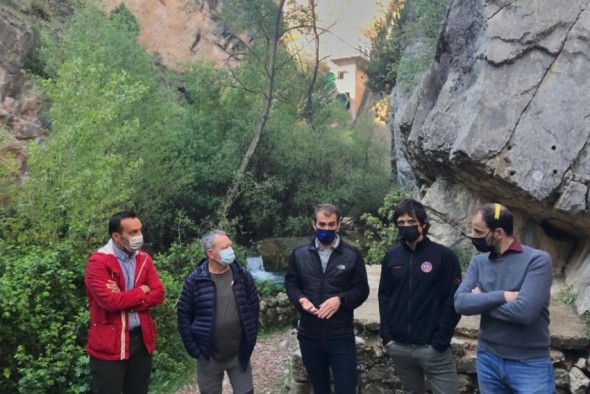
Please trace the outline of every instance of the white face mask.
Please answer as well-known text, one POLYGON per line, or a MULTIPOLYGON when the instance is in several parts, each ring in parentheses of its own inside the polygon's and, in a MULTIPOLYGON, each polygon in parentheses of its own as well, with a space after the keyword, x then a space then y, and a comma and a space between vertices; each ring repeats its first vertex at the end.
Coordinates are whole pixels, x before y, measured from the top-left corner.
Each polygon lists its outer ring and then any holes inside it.
POLYGON ((220 250, 220 261, 219 261, 222 265, 227 266, 231 265, 235 260, 235 254, 232 248, 233 247, 228 247, 228 248, 220 250))
POLYGON ((137 236, 132 237, 128 238, 123 237, 125 236, 120 236, 124 239, 127 239, 129 245, 125 245, 123 242, 122 245, 130 252, 140 250, 144 243, 143 239, 143 235, 139 235, 137 236))

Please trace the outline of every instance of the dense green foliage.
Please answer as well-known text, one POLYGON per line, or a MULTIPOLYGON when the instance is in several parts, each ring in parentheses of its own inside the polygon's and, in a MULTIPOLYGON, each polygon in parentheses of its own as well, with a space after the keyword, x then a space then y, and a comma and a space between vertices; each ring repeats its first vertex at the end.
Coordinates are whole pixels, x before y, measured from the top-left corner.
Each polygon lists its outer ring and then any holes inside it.
POLYGON ((270 280, 263 281, 257 281, 256 286, 260 297, 265 297, 274 296, 280 293, 285 291, 284 284, 282 283, 277 283, 270 280))
POLYGON ((415 84, 415 79, 430 67, 434 56, 441 23, 444 18, 450 0, 390 0, 383 17, 378 19, 368 33, 371 40, 371 58, 366 69, 369 79, 367 86, 375 92, 388 94, 398 80, 403 83, 402 88, 408 89, 415 84), (409 44, 413 44, 412 54, 403 53, 409 44))
POLYGON ((391 246, 396 244, 398 234, 397 229, 393 220, 393 213, 397 203, 406 198, 411 198, 411 191, 401 188, 388 193, 383 200, 383 204, 378 210, 377 216, 367 212, 361 216, 362 221, 366 224, 367 228, 364 233, 365 239, 360 247, 367 251, 365 259, 368 265, 380 264, 386 252, 391 246))
MULTIPOLYGON (((121 6, 108 16, 92 5, 86 5, 62 25, 44 30, 39 45, 30 59, 29 76, 45 93, 51 127, 46 141, 29 143, 28 174, 19 185, 11 182, 18 166, 5 156, 0 163, 0 338, 0 392, 45 393, 72 393, 89 391, 88 359, 84 352, 88 316, 82 275, 88 255, 107 241, 106 221, 116 210, 135 208, 144 224, 144 233, 167 293, 165 303, 153 311, 159 336, 153 374, 154 392, 173 392, 193 367, 178 337, 176 325, 176 304, 183 282, 203 254, 193 240, 211 228, 215 214, 250 141, 261 112, 265 72, 260 59, 265 55, 265 40, 259 40, 241 62, 229 72, 205 63, 188 65, 178 74, 162 69, 137 43, 138 24, 128 10, 121 6)), ((351 127, 349 115, 330 100, 322 83, 318 84, 315 126, 312 130, 300 114, 306 90, 301 84, 300 73, 288 52, 281 47, 276 85, 278 94, 271 111, 266 132, 250 166, 231 214, 233 227, 225 229, 242 245, 269 235, 298 235, 309 227, 309 216, 315 204, 330 200, 351 216, 376 211, 389 186, 386 147, 374 146, 372 124, 366 119, 351 127)), ((261 285, 261 293, 275 291, 269 286, 261 285)), ((244 248, 237 248, 241 258, 244 248)))

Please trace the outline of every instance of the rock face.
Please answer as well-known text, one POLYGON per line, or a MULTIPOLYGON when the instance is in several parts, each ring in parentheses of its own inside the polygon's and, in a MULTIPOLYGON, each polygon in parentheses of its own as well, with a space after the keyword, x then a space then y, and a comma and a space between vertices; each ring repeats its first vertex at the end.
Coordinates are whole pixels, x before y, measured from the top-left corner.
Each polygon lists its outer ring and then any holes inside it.
POLYGON ((590 309, 590 251, 585 245, 590 233, 588 189, 590 182, 590 100, 588 96, 590 64, 590 12, 588 0, 557 1, 509 0, 454 0, 451 4, 440 34, 434 63, 407 101, 392 110, 394 139, 399 142, 426 203, 431 209, 434 223, 432 233, 448 245, 461 239, 460 230, 467 227, 472 210, 481 202, 500 202, 512 208, 515 214, 517 235, 523 242, 546 250, 552 255, 556 274, 563 273, 579 295, 576 305, 580 314, 590 309))
POLYGON ((23 171, 26 159, 26 152, 23 141, 41 138, 45 135, 38 116, 41 105, 40 100, 34 90, 26 85, 21 69, 24 59, 31 47, 33 39, 33 33, 31 27, 14 14, 5 9, 0 8, 0 66, 0 159, 4 157, 10 157, 16 160, 23 171))
POLYGON ((198 0, 194 1, 178 0, 101 0, 106 9, 111 11, 121 4, 125 5, 138 20, 140 27, 138 41, 144 45, 149 53, 159 55, 166 66, 171 69, 177 69, 188 62, 193 62, 197 59, 213 61, 220 66, 224 66, 230 50, 244 45, 244 40, 230 31, 218 14, 217 9, 221 6, 221 1, 213 0, 198 0))

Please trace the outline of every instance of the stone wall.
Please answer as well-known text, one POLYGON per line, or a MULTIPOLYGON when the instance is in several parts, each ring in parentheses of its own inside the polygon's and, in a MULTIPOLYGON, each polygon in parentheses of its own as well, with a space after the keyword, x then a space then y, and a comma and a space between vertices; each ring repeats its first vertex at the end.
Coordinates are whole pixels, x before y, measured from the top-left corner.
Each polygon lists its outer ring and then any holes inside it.
MULTIPOLYGON (((377 325, 357 325, 358 334, 356 338, 358 363, 357 371, 359 383, 357 393, 368 394, 402 393, 399 379, 391 362, 387 355, 377 334, 377 325)), ((588 362, 588 349, 585 344, 578 348, 571 348, 571 343, 554 340, 554 342, 569 348, 552 348, 551 355, 554 365, 557 390, 557 394, 576 393, 585 393, 590 386, 588 362)), ((458 372, 461 393, 477 393, 476 360, 476 351, 477 341, 474 337, 478 333, 470 332, 457 332, 452 342, 451 346, 458 372)), ((289 393, 298 394, 312 394, 309 381, 301 360, 301 355, 298 349, 292 354, 292 373, 289 380, 285 384, 289 393)))
POLYGON ((260 303, 260 315, 259 319, 261 326, 266 328, 271 327, 287 326, 288 325, 296 326, 298 314, 294 307, 291 306, 285 293, 279 293, 278 295, 271 297, 264 297, 260 303))

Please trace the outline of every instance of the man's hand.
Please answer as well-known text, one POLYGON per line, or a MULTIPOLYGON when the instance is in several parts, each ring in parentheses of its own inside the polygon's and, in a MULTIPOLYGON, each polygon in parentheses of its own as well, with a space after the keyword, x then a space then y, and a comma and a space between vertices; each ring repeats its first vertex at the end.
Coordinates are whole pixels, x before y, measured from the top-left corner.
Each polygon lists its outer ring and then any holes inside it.
POLYGON ((341 304, 340 298, 337 295, 328 299, 320 305, 317 316, 322 319, 328 319, 332 317, 338 310, 341 304))
POLYGON ((108 280, 106 286, 109 289, 113 292, 118 293, 120 292, 120 290, 117 284, 112 280, 108 280))
POLYGON ((303 310, 313 315, 317 315, 318 313, 318 309, 306 298, 304 297, 299 299, 299 302, 303 310))
POLYGON ((481 289, 478 287, 476 287, 472 289, 471 292, 471 293, 475 294, 479 294, 481 293, 481 289))
POLYGON ((141 285, 140 288, 144 293, 144 294, 148 294, 151 290, 147 285, 141 285))
POLYGON ((517 291, 504 291, 504 297, 506 301, 507 302, 511 302, 516 300, 518 296, 519 292, 517 291))

